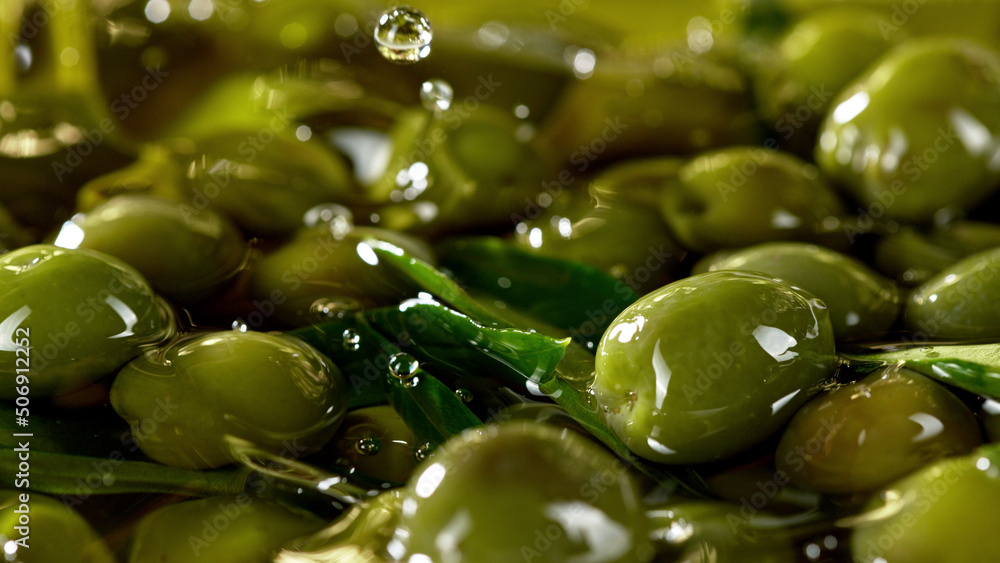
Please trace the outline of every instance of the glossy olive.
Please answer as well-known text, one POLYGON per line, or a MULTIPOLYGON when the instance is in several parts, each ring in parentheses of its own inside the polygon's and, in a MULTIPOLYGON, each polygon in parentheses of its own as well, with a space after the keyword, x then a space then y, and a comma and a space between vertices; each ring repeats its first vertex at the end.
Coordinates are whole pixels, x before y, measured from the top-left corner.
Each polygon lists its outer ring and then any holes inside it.
POLYGON ((820 179, 816 168, 789 154, 753 147, 735 147, 701 155, 680 169, 677 182, 662 191, 661 209, 668 224, 681 244, 696 251, 705 252, 772 241, 795 239, 811 241, 838 240, 844 237, 823 234, 823 225, 843 211, 837 198, 820 179))
POLYGON ((311 535, 288 542, 275 559, 273 563, 337 562, 390 563, 395 560, 386 552, 397 524, 402 504, 402 489, 396 488, 384 492, 362 504, 354 505, 335 521, 311 535))
POLYGON ((125 366, 112 385, 111 402, 116 412, 132 425, 133 438, 143 452, 151 458, 167 465, 194 468, 219 467, 237 459, 226 440, 230 436, 248 441, 256 447, 277 454, 296 457, 315 452, 327 442, 339 426, 347 405, 346 384, 336 366, 309 345, 290 336, 232 330, 188 335, 159 350, 149 352, 125 366))
POLYGON ((57 246, 85 248, 110 254, 135 267, 159 293, 182 303, 196 302, 210 297, 237 273, 245 261, 248 251, 245 241, 231 222, 208 209, 199 211, 170 201, 144 195, 120 195, 84 214, 78 214, 65 224, 55 242, 57 246))
POLYGON ((1000 53, 965 38, 923 38, 905 42, 884 56, 861 77, 836 98, 822 128, 814 156, 821 169, 844 185, 865 207, 870 214, 912 221, 927 221, 944 209, 950 214, 969 208, 993 192, 1000 178, 1000 157, 985 141, 1000 132, 1000 53))
POLYGON ((728 271, 699 274, 671 284, 645 296, 621 313, 604 335, 597 350, 596 374, 592 389, 611 429, 634 453, 652 461, 675 464, 713 461, 745 450, 774 433, 836 368, 833 331, 824 304, 818 299, 783 282, 754 273, 728 271))
POLYGON ((104 376, 112 374, 140 352, 141 347, 162 341, 172 329, 172 322, 147 283, 135 269, 114 257, 88 250, 74 250, 45 245, 32 245, 0 256, 0 373, 4 382, 0 397, 13 399, 19 368, 30 375, 30 395, 40 397, 63 394, 78 390, 104 376), (30 344, 30 352, 21 348, 30 344))
POLYGON ((875 263, 883 272, 908 285, 919 285, 937 273, 969 255, 995 247, 1000 247, 1000 225, 973 221, 959 220, 934 229, 926 233, 910 228, 905 228, 881 238, 876 246, 875 263))
POLYGON ((981 433, 975 417, 966 405, 941 385, 909 369, 891 367, 882 369, 855 383, 821 394, 802 407, 791 420, 780 441, 775 458, 778 469, 786 472, 793 483, 804 488, 829 493, 846 493, 873 490, 943 457, 967 454, 982 443, 981 433))
POLYGON ((363 476, 396 483, 406 483, 417 463, 416 452, 420 445, 413 433, 392 406, 383 405, 358 409, 348 412, 337 433, 326 446, 320 455, 328 459, 332 459, 363 476))
POLYGON ((795 551, 790 541, 779 533, 767 534, 751 528, 751 518, 758 516, 764 518, 774 516, 747 510, 742 505, 715 501, 682 501, 648 511, 652 517, 654 529, 650 536, 660 543, 659 548, 661 555, 656 561, 668 561, 682 563, 722 563, 748 561, 767 563, 782 563, 795 560, 795 551))
POLYGON ((595 563, 648 561, 652 554, 646 535, 646 525, 628 468, 599 447, 578 436, 545 425, 512 423, 469 431, 448 441, 419 467, 403 494, 402 510, 394 540, 400 544, 398 551, 389 550, 400 559, 484 563, 505 563, 527 559, 538 562, 562 562, 577 559, 595 563))
POLYGON ((782 243, 768 243, 730 252, 724 252, 707 257, 695 267, 695 271, 738 270, 759 272, 781 279, 818 297, 826 304, 837 340, 880 335, 894 323, 900 308, 898 292, 894 283, 886 279, 855 258, 818 246, 795 242, 782 243))
POLYGON ((219 496, 181 502, 160 508, 143 516, 134 529, 127 563, 149 563, 210 561, 224 563, 260 563, 272 560, 272 556, 288 541, 313 532, 324 524, 321 518, 298 509, 290 509, 280 504, 241 493, 237 495, 219 496))
POLYGON ((1000 302, 996 298, 1000 289, 1000 248, 979 252, 943 270, 914 290, 905 305, 904 314, 904 324, 907 329, 931 339, 954 340, 1000 337, 1000 302))
POLYGON ((272 303, 276 319, 293 326, 301 326, 320 321, 314 306, 317 302, 338 301, 361 307, 395 304, 414 291, 409 284, 389 266, 378 263, 377 259, 359 254, 359 245, 368 237, 386 241, 400 247, 418 258, 431 261, 430 252, 425 243, 411 236, 386 230, 360 227, 345 233, 334 232, 326 226, 301 229, 291 241, 263 257, 251 266, 250 290, 255 299, 272 303))
POLYGON ((984 561, 992 560, 1000 550, 1000 535, 995 533, 995 523, 1000 516, 1000 458, 994 444, 982 448, 966 456, 942 460, 894 483, 872 501, 867 512, 859 518, 854 527, 850 546, 853 560, 868 563, 912 563, 984 561))
POLYGON ((0 490, 0 542, 3 546, 5 563, 60 563, 70 560, 81 563, 112 563, 116 561, 104 541, 81 516, 60 502, 39 493, 19 490, 0 490))

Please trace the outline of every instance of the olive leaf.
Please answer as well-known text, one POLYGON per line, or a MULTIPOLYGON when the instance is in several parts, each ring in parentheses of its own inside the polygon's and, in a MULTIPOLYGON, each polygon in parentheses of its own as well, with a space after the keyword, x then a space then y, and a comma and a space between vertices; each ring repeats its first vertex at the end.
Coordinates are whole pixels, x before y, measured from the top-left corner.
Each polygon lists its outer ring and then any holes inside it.
POLYGON ((465 287, 484 292, 547 324, 566 331, 587 348, 593 349, 616 316, 638 299, 638 295, 624 283, 598 269, 583 263, 573 262, 532 254, 496 237, 479 237, 453 240, 441 247, 441 266, 450 271, 465 287))
POLYGON ((944 383, 984 396, 1000 399, 1000 343, 985 344, 927 346, 860 354, 841 352, 842 363, 855 371, 867 372, 886 365, 898 364, 944 383))
MULTIPOLYGON (((123 458, 142 457, 139 453, 132 456, 138 449, 131 440, 129 425, 108 406, 79 409, 61 409, 56 407, 32 405, 31 413, 32 453, 38 451, 99 457, 106 457, 112 453, 123 458)), ((15 426, 15 404, 0 401, 0 448, 16 448, 18 443, 15 434, 25 432, 25 428, 15 426)))

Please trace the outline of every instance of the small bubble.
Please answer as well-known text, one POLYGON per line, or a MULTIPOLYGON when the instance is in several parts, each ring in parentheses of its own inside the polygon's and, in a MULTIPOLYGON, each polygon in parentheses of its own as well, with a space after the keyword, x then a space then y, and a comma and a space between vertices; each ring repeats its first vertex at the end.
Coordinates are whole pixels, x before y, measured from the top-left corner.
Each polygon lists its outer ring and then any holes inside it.
POLYGON ((420 99, 424 108, 436 114, 445 111, 449 109, 453 99, 453 89, 449 83, 440 79, 433 79, 425 81, 421 84, 420 93, 420 99))
POLYGON ((415 459, 420 462, 426 459, 431 453, 433 449, 432 445, 429 443, 425 443, 418 447, 414 454, 415 459))
POLYGON ((464 403, 468 404, 473 400, 473 396, 472 392, 464 388, 460 388, 455 391, 456 396, 464 403))
POLYGON ((388 364, 391 375, 396 378, 402 381, 405 386, 411 387, 417 384, 417 379, 415 375, 419 367, 419 362, 412 356, 406 353, 397 353, 390 357, 388 364))
POLYGON ((303 217, 303 223, 308 227, 315 227, 323 225, 327 225, 336 240, 342 240, 353 228, 353 216, 349 209, 337 204, 320 204, 308 210, 303 217))
POLYGON ((343 347, 348 350, 357 351, 360 347, 361 336, 353 329, 345 329, 342 335, 343 341, 343 347))
POLYGON ((423 13, 411 7, 401 6, 386 11, 379 17, 374 36, 380 54, 389 61, 401 64, 413 63, 424 59, 430 54, 432 35, 432 29, 429 21, 423 13))
POLYGON ((369 456, 379 453, 381 447, 381 443, 377 438, 371 437, 364 437, 359 439, 355 443, 355 449, 360 455, 369 456))

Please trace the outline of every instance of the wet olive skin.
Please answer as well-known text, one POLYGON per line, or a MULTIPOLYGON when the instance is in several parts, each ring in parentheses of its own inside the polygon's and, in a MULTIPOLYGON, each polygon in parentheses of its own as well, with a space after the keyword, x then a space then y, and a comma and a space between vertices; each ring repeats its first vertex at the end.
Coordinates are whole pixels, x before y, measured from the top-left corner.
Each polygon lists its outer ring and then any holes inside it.
POLYGON ((982 448, 966 456, 942 460, 894 483, 869 504, 871 519, 862 519, 854 527, 851 545, 852 560, 873 563, 877 561, 916 563, 954 563, 992 560, 1000 550, 1000 535, 996 534, 995 523, 1000 516, 1000 469, 995 445, 982 448))
POLYGON ((909 330, 937 340, 991 338, 1000 337, 1000 302, 996 298, 1000 289, 1000 247, 972 255, 941 271, 914 290, 906 303, 904 313, 904 326, 909 330))
POLYGON ((136 270, 111 256, 87 250, 70 250, 47 245, 32 245, 0 256, 0 333, 4 341, 0 346, 0 375, 4 382, 0 398, 14 398, 17 369, 30 369, 30 395, 40 397, 64 394, 78 390, 105 376, 112 374, 140 352, 141 347, 159 342, 172 330, 171 323, 148 284, 136 270), (15 351, 23 341, 31 344, 30 354, 15 351))
POLYGON ((186 303, 201 301, 219 289, 237 273, 247 256, 246 243, 234 225, 226 219, 207 209, 199 211, 192 207, 153 197, 138 195, 122 195, 113 198, 85 214, 74 216, 71 227, 64 225, 63 230, 74 229, 83 235, 78 248, 85 248, 110 254, 133 266, 144 275, 158 292, 171 299, 186 303))
POLYGON ((910 40, 885 55, 835 99, 822 127, 815 153, 819 168, 844 185, 867 209, 880 209, 883 216, 915 222, 926 222, 945 207, 960 211, 969 208, 994 191, 1000 172, 993 150, 981 146, 981 135, 996 135, 1000 128, 1000 53, 968 39, 931 37, 910 40))
POLYGON ((738 270, 760 272, 783 280, 796 287, 802 288, 823 300, 827 307, 837 340, 879 335, 884 332, 894 323, 900 308, 898 293, 894 283, 886 279, 855 258, 818 246, 795 242, 768 243, 730 252, 724 252, 707 257, 695 267, 696 271, 738 270))
POLYGON ((390 405, 358 408, 347 413, 337 433, 324 448, 322 456, 339 460, 364 476, 396 483, 406 483, 417 463, 416 452, 420 444, 403 419, 390 405))
POLYGON ((288 541, 316 530, 324 524, 321 518, 303 511, 291 510, 280 504, 244 494, 219 496, 181 502, 160 508, 144 516, 134 530, 127 563, 177 563, 195 561, 207 561, 231 563, 256 563, 269 560, 288 541))
POLYGON ((592 388, 597 403, 606 411, 605 420, 615 434, 636 454, 652 461, 675 464, 705 462, 724 458, 753 446, 777 430, 836 368, 833 330, 823 303, 809 294, 757 273, 727 271, 699 274, 671 284, 640 299, 616 318, 598 346, 595 378, 592 388))
POLYGON ((512 423, 468 431, 448 441, 419 467, 404 491, 402 510, 395 538, 403 544, 406 557, 416 561, 421 553, 431 560, 461 563, 507 563, 527 558, 537 562, 562 562, 577 559, 597 563, 648 561, 653 553, 646 538, 644 517, 638 504, 637 492, 626 467, 601 448, 583 438, 546 425, 512 423))
POLYGON ((81 563, 113 563, 115 560, 106 544, 83 518, 61 502, 38 493, 21 490, 0 490, 0 536, 5 544, 19 539, 23 536, 14 526, 20 526, 19 517, 25 513, 30 518, 28 527, 27 548, 20 547, 13 553, 7 551, 11 546, 5 545, 5 561, 12 563, 61 563, 67 561, 67 555, 72 553, 72 560, 81 563), (28 503, 22 503, 20 495, 27 495, 28 503), (27 504, 27 512, 22 508, 22 504, 27 504))
POLYGON ((657 529, 653 534, 667 538, 665 543, 670 547, 661 548, 661 554, 654 562, 665 561, 681 563, 734 563, 744 561, 752 561, 762 563, 782 563, 795 560, 794 548, 789 540, 775 533, 772 537, 748 529, 751 517, 757 514, 750 514, 739 504, 706 500, 702 501, 684 501, 672 503, 667 507, 649 512, 655 514, 654 524, 657 529))
POLYGON ((764 242, 794 239, 819 242, 829 238, 820 234, 823 221, 842 213, 841 205, 831 190, 820 180, 816 169, 794 156, 757 147, 733 147, 697 156, 679 171, 677 181, 663 190, 660 202, 663 215, 678 241, 685 247, 701 252, 740 247, 764 242))
POLYGON ((801 487, 826 493, 847 493, 874 490, 941 457, 967 454, 983 442, 977 421, 967 406, 942 386, 915 372, 902 368, 884 368, 859 381, 815 397, 792 418, 779 443, 775 458, 777 467, 788 474, 792 482, 801 487))
POLYGON ((223 466, 236 460, 227 443, 226 434, 248 441, 271 454, 300 456, 315 452, 327 442, 339 426, 347 405, 346 384, 337 367, 310 346, 292 337, 234 330, 188 335, 159 350, 142 355, 122 369, 111 387, 111 403, 117 413, 130 423, 136 443, 147 456, 163 464, 197 469, 223 466))

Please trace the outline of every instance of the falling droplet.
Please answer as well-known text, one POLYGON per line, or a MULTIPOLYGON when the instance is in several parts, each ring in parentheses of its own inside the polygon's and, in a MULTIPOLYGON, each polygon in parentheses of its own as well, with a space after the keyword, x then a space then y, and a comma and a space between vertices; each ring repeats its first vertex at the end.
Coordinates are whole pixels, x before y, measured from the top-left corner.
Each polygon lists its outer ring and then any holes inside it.
POLYGON ((472 392, 466 389, 457 389, 455 392, 456 396, 464 403, 468 404, 473 400, 473 396, 472 392))
POLYGON ((361 310, 362 306, 360 302, 350 298, 322 298, 313 302, 310 307, 310 313, 314 321, 322 323, 329 321, 342 319, 349 315, 361 310))
POLYGON ((353 329, 345 329, 342 335, 343 341, 343 347, 348 350, 357 351, 360 347, 361 338, 359 333, 353 329))
POLYGON ((423 106, 427 110, 438 114, 449 109, 453 99, 453 89, 449 83, 440 79, 433 79, 425 81, 421 84, 420 93, 420 99, 423 106))
POLYGON ((429 56, 433 34, 429 20, 422 12, 411 7, 401 6, 389 10, 381 14, 375 29, 374 37, 380 54, 389 61, 401 64, 415 63, 429 56))
POLYGON ((381 443, 377 438, 371 437, 364 437, 357 440, 355 444, 355 449, 360 455, 369 456, 379 453, 381 447, 381 443))
POLYGON ((432 445, 429 443, 424 443, 415 450, 414 455, 415 459, 419 462, 421 462, 429 456, 433 449, 432 445))
POLYGON ((303 221, 307 227, 317 227, 323 225, 327 225, 336 240, 342 240, 354 227, 353 220, 353 216, 349 209, 337 204, 321 204, 310 209, 304 214, 303 221))

